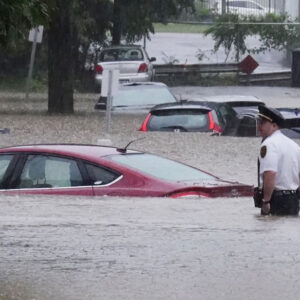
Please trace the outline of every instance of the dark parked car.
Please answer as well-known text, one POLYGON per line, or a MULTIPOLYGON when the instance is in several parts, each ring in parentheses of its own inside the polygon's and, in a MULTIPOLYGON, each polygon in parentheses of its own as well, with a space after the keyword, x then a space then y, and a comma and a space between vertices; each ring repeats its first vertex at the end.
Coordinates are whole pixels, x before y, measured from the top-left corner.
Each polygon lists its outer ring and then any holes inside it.
POLYGON ((253 186, 223 180, 201 170, 172 160, 148 153, 130 150, 124 148, 104 147, 92 145, 56 144, 58 145, 31 145, 0 148, 0 192, 7 195, 30 194, 101 196, 105 195, 114 196, 135 196, 144 197, 148 196, 161 197, 184 197, 188 196, 209 197, 226 197, 249 196, 253 195, 253 186))
POLYGON ((200 101, 192 101, 182 100, 177 103, 171 103, 159 105, 152 108, 143 123, 140 129, 142 131, 189 131, 212 132, 213 134, 232 135, 237 135, 242 124, 241 119, 232 107, 226 103, 209 101, 204 100, 200 101))
POLYGON ((257 121, 258 105, 265 105, 263 101, 254 96, 234 95, 219 95, 217 96, 207 96, 199 98, 193 98, 190 100, 182 100, 176 104, 172 103, 168 104, 158 105, 152 108, 140 129, 142 131, 190 131, 211 132, 215 134, 234 136, 258 136, 257 125, 257 121))
POLYGON ((206 132, 214 132, 220 134, 222 131, 215 111, 210 108, 195 101, 180 101, 177 103, 169 103, 157 105, 152 108, 142 125, 140 131, 175 131, 191 132, 195 131, 206 132))
MULTIPOLYGON (((142 111, 146 113, 152 107, 158 104, 170 102, 177 102, 176 97, 172 94, 167 85, 163 83, 157 82, 137 82, 133 83, 124 84, 120 85, 117 94, 113 97, 112 106, 112 111, 126 112, 127 111, 134 111, 132 112, 142 111)), ((100 97, 100 98, 95 106, 95 109, 106 110, 106 97, 100 97)))

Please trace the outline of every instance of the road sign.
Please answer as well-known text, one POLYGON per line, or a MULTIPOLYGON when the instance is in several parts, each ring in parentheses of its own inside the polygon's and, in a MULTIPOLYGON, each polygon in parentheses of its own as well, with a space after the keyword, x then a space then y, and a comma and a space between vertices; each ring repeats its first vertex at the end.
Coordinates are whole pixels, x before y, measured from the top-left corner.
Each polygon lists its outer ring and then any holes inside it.
POLYGON ((32 76, 34 62, 37 43, 41 43, 43 34, 43 26, 41 25, 37 27, 30 30, 29 36, 28 40, 32 42, 32 49, 31 53, 29 69, 26 85, 25 100, 27 101, 29 98, 29 93, 32 76))
POLYGON ((40 43, 42 42, 43 32, 43 27, 41 24, 40 26, 33 28, 30 30, 28 40, 32 42, 40 43))
POLYGON ((253 56, 248 55, 245 59, 240 62, 239 65, 241 71, 247 74, 251 74, 259 65, 252 57, 253 56))

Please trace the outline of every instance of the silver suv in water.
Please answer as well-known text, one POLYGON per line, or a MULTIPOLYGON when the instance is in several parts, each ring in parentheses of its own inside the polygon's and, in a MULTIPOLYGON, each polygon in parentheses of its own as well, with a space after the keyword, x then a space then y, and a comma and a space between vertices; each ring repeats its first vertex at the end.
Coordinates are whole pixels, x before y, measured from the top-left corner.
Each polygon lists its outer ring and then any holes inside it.
POLYGON ((153 76, 154 74, 152 62, 153 62, 157 59, 153 57, 149 58, 147 53, 143 47, 138 45, 126 45, 122 46, 113 46, 105 48, 100 52, 100 57, 99 61, 95 66, 95 80, 98 86, 101 86, 103 75, 103 70, 117 67, 120 71, 120 76, 119 80, 121 83, 134 82, 140 82, 149 81, 153 80, 153 76))

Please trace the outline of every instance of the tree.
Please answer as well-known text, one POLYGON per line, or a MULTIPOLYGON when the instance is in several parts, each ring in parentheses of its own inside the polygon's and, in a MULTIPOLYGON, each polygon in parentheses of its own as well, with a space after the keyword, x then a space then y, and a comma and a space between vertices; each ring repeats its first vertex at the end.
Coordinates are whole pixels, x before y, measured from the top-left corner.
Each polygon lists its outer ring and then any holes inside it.
POLYGON ((108 33, 111 25, 113 7, 112 2, 105 0, 78 0, 74 2, 74 27, 73 36, 75 73, 76 79, 78 79, 82 85, 89 84, 91 72, 91 68, 97 61, 99 52, 103 45, 107 45, 107 31, 108 33))
POLYGON ((55 8, 51 13, 48 34, 48 112, 53 113, 73 113, 74 109, 73 90, 73 84, 74 80, 73 75, 74 71, 73 58, 73 25, 72 21, 73 13, 73 0, 55 0, 56 2, 55 8))
POLYGON ((114 0, 114 13, 113 17, 112 40, 113 44, 120 44, 122 36, 128 42, 133 42, 140 39, 144 36, 149 37, 149 34, 154 32, 153 22, 161 22, 165 23, 170 17, 177 18, 183 9, 194 8, 194 0, 163 0, 165 1, 157 0, 114 0))
POLYGON ((11 43, 12 43, 18 38, 28 34, 28 29, 41 24, 46 24, 48 20, 49 12, 49 1, 45 0, 0 0, 0 47, 7 47, 11 43))
POLYGON ((240 17, 236 14, 226 14, 219 16, 216 23, 212 26, 208 28, 205 32, 206 35, 211 35, 215 41, 214 50, 216 51, 222 46, 224 47, 226 55, 226 62, 232 49, 236 50, 235 51, 235 60, 238 62, 241 54, 243 54, 248 50, 245 43, 245 40, 248 35, 251 35, 251 26, 243 26, 240 17))
POLYGON ((211 35, 215 41, 214 50, 216 51, 223 45, 227 55, 226 61, 232 49, 235 51, 235 59, 238 63, 241 54, 248 52, 251 53, 258 53, 267 51, 272 49, 283 50, 290 50, 297 41, 300 42, 300 33, 297 25, 292 22, 287 15, 282 15, 268 14, 265 16, 258 17, 252 16, 239 16, 235 14, 225 14, 218 17, 216 23, 205 31, 205 35, 211 35), (261 43, 259 47, 250 49, 246 45, 245 41, 247 36, 258 36, 261 43))

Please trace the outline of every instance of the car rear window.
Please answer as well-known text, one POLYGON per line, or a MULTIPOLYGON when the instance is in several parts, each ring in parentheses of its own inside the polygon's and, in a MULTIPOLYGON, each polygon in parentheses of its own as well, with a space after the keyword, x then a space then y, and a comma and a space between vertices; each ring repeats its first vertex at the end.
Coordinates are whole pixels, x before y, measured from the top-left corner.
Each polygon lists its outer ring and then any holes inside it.
POLYGON ((160 130, 167 130, 173 128, 180 128, 185 129, 189 131, 198 131, 209 132, 209 121, 208 114, 202 112, 198 110, 194 110, 188 109, 190 110, 177 109, 179 110, 170 110, 156 111, 152 112, 152 115, 148 123, 147 129, 151 131, 160 130))
POLYGON ((100 60, 101 62, 120 61, 128 61, 143 60, 144 58, 143 51, 142 53, 141 49, 135 48, 124 48, 120 49, 111 49, 103 50, 100 55, 100 60))
POLYGON ((208 180, 215 179, 215 177, 192 167, 183 164, 178 162, 174 161, 161 157, 155 155, 143 153, 139 153, 137 154, 115 155, 107 156, 106 158, 111 161, 118 163, 127 167, 141 172, 160 179, 168 181, 191 181, 208 180))
POLYGON ((141 86, 143 87, 135 86, 130 87, 126 87, 119 90, 117 94, 113 98, 113 106, 133 106, 156 105, 162 103, 173 102, 177 102, 173 94, 166 87, 162 86, 141 86))

